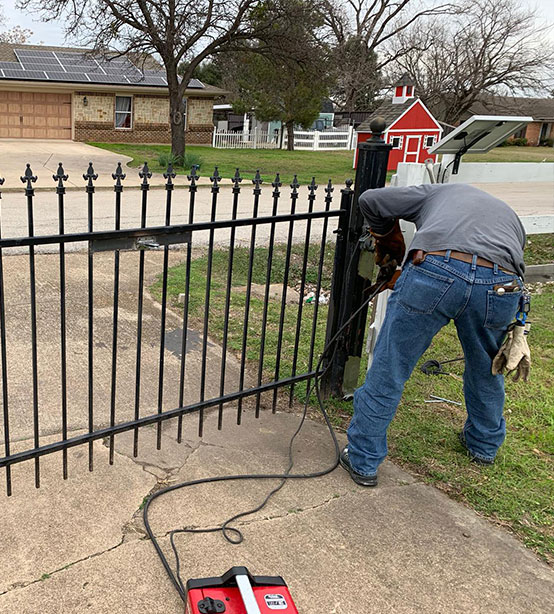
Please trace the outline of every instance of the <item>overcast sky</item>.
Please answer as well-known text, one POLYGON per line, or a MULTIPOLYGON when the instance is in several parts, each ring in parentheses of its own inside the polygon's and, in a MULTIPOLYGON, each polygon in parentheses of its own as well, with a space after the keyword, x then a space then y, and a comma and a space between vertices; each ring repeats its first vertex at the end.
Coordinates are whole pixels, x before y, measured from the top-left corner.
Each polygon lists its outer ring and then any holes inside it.
MULTIPOLYGON (((63 27, 60 23, 56 22, 45 23, 34 17, 30 18, 24 13, 15 9, 16 0, 0 0, 0 6, 2 6, 7 29, 16 25, 32 30, 34 34, 31 40, 32 43, 43 43, 47 45, 59 45, 63 43, 64 37, 63 27)), ((533 7, 538 7, 538 14, 550 23, 554 24, 554 0, 520 0, 521 4, 533 7)), ((551 35, 554 41, 554 30, 551 35)))

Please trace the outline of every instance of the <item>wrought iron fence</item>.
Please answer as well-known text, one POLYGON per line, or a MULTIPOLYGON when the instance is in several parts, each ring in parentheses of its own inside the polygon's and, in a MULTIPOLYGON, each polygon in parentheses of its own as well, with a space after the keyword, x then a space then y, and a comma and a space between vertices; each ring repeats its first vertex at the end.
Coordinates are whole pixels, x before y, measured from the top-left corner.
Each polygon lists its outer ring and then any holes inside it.
MULTIPOLYGON (((104 439, 109 449, 109 462, 114 463, 114 440, 123 432, 133 432, 133 455, 138 455, 141 427, 155 426, 158 449, 167 434, 182 442, 185 414, 198 414, 197 432, 201 437, 209 411, 217 416, 217 427, 222 429, 225 415, 240 423, 246 407, 257 417, 263 407, 275 411, 281 403, 292 403, 295 389, 303 396, 314 373, 315 357, 325 341, 327 306, 318 298, 332 287, 335 234, 341 219, 343 227, 354 197, 350 182, 341 190, 340 206, 333 207, 334 189, 330 181, 320 190, 314 181, 302 188, 295 177, 285 193, 278 173, 267 188, 258 171, 252 179, 252 197, 245 198, 244 182, 237 169, 230 186, 223 188, 217 167, 210 178, 211 186, 199 186, 196 167, 188 174, 188 188, 176 186, 171 165, 165 174, 165 190, 150 191, 151 173, 146 163, 140 172, 140 192, 124 190, 126 176, 120 164, 113 174, 115 198, 111 197, 113 213, 107 214, 108 194, 95 191, 96 173, 91 163, 83 175, 85 191, 66 192, 67 175, 61 163, 55 175, 56 195, 34 191, 36 177, 28 164, 24 174, 27 222, 26 232, 19 226, 6 236, 11 217, 4 217, 0 245, 0 347, 2 396, 0 466, 5 468, 7 492, 12 493, 12 465, 33 460, 37 488, 41 480, 41 456, 60 452, 62 477, 68 478, 68 448, 87 445, 89 470, 95 466, 93 441, 104 439), (52 197, 57 201, 57 219, 53 219, 52 197), (163 214, 162 224, 148 222, 163 214), (316 300, 304 302, 309 290, 316 300), (37 219, 44 232, 36 233, 37 219)), ((5 212, 14 211, 5 202, 20 197, 11 193, 0 202, 5 212)), ((12 220, 21 223, 21 211, 12 220)))

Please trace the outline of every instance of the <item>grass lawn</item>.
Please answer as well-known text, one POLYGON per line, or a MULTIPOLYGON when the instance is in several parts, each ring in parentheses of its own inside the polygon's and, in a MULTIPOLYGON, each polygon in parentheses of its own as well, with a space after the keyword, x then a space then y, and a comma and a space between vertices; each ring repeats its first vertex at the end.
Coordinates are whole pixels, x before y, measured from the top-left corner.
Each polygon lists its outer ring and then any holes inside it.
MULTIPOLYGON (((231 178, 238 166, 243 177, 253 177, 258 168, 266 184, 272 181, 276 172, 280 173, 284 184, 290 183, 296 173, 301 184, 309 183, 314 175, 320 184, 331 178, 334 184, 343 184, 345 179, 354 177, 355 172, 352 168, 353 151, 338 151, 326 152, 238 149, 216 149, 206 146, 191 145, 187 147, 187 155, 191 156, 192 163, 197 163, 197 158, 201 159, 200 176, 210 176, 216 164, 222 177, 231 178)), ((549 162, 554 162, 554 149, 547 147, 512 147, 499 147, 486 154, 470 155, 464 156, 464 161, 471 162, 540 162, 545 159, 549 162)), ((170 150, 169 145, 114 144, 99 143, 88 144, 132 157, 131 167, 141 166, 146 160, 153 172, 164 172, 166 168, 159 165, 158 158, 161 154, 168 154, 170 150)), ((185 170, 177 168, 176 172, 183 174, 185 170)), ((387 181, 392 176, 393 172, 388 172, 387 181)))
MULTIPOLYGON (((416 369, 408 383, 389 437, 390 457, 448 494, 516 534, 523 542, 554 564, 554 406, 552 395, 554 384, 554 283, 535 289, 532 304, 532 328, 530 342, 533 353, 532 377, 528 383, 507 381, 506 416, 508 435, 493 467, 479 467, 469 462, 457 441, 457 433, 464 423, 465 411, 463 407, 439 403, 425 405, 424 400, 431 394, 463 402, 462 382, 457 378, 448 376, 427 376, 416 369)), ((249 252, 247 248, 236 248, 233 269, 229 348, 240 355, 245 304, 245 293, 237 288, 246 284, 249 252)), ((223 309, 228 259, 227 250, 216 250, 214 254, 208 334, 215 340, 221 340, 223 328, 223 309)), ((193 260, 191 271, 190 326, 198 329, 203 319, 207 260, 205 253, 193 260)), ((268 308, 267 338, 264 359, 264 381, 272 381, 274 370, 279 327, 280 300, 270 300, 268 308)), ((251 297, 247 357, 252 373, 257 373, 259 363, 260 335, 264 304, 262 299, 251 297)), ((295 304, 286 307, 281 356, 281 377, 291 375, 299 307, 295 304)), ((451 324, 439 333, 421 361, 432 358, 442 360, 461 356, 461 348, 451 324)), ((302 309, 297 373, 307 372, 309 365, 314 305, 304 305, 302 309)), ((554 260, 554 243, 551 235, 533 237, 526 254, 526 262, 554 260)), ((327 403, 333 422, 338 428, 345 428, 352 411, 351 403, 330 399, 327 403)), ((175 305, 184 285, 184 264, 170 269, 168 285, 171 302, 175 305)), ((254 253, 253 283, 264 284, 269 250, 260 246, 254 253)), ((295 245, 292 253, 289 287, 297 287, 301 279, 304 245, 295 245)), ((273 283, 282 283, 285 260, 285 245, 276 245, 270 279, 273 283)), ((308 255, 307 282, 310 290, 317 281, 320 246, 311 244, 308 255)), ((320 305, 315 337, 314 361, 323 347, 327 306, 320 305)), ((333 263, 334 245, 327 244, 324 251, 323 288, 329 289, 333 263)), ((447 369, 459 377, 463 372, 463 363, 452 363, 447 369)), ((306 385, 296 386, 295 396, 300 402, 305 398, 306 385)), ((152 288, 153 294, 160 297, 161 283, 159 279, 152 288)))
MULTIPOLYGON (((241 149, 216 149, 206 146, 187 146, 187 154, 193 158, 199 157, 202 161, 199 172, 200 176, 210 176, 216 164, 222 177, 231 178, 238 166, 243 177, 253 177, 258 169, 264 181, 269 184, 274 178, 276 171, 280 173, 283 184, 290 183, 296 173, 301 184, 309 183, 314 175, 320 184, 331 178, 334 184, 343 184, 346 179, 354 177, 355 172, 352 167, 353 151, 336 151, 328 152, 265 150, 241 149)), ((165 168, 158 163, 158 155, 170 152, 169 145, 147 145, 90 143, 91 145, 133 157, 130 167, 141 166, 146 160, 153 172, 164 172, 165 168)), ((186 173, 183 168, 176 171, 181 174, 186 173)))
POLYGON ((529 147, 507 146, 505 147, 497 147, 490 151, 484 154, 465 154, 462 162, 554 162, 554 148, 550 147, 529 147))

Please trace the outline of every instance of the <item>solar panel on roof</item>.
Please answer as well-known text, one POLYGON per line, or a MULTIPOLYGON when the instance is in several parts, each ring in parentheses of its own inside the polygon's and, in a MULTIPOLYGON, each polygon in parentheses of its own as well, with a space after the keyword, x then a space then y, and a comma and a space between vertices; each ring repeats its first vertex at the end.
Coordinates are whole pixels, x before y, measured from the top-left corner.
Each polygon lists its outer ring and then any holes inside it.
POLYGON ((0 68, 4 68, 21 69, 20 64, 16 62, 12 62, 0 61, 0 68))
POLYGON ((54 53, 51 51, 40 50, 34 49, 14 49, 14 52, 17 57, 35 58, 39 58, 54 57, 54 53))
POLYGON ((58 81, 71 82, 76 82, 74 81, 83 82, 90 82, 86 74, 76 74, 68 73, 61 71, 47 71, 47 74, 50 80, 58 81))
POLYGON ((47 80, 46 74, 42 71, 19 70, 11 69, 3 69, 4 75, 7 78, 27 80, 47 80))

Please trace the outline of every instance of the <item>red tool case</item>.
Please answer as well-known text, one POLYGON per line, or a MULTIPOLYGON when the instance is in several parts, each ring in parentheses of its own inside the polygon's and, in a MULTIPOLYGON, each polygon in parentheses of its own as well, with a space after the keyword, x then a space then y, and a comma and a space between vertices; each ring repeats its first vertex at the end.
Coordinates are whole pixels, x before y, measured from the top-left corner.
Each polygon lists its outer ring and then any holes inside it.
POLYGON ((217 577, 187 580, 187 603, 185 614, 274 614, 278 612, 285 614, 299 614, 285 582, 282 577, 260 576, 252 576, 246 567, 233 567, 222 576, 217 577))

